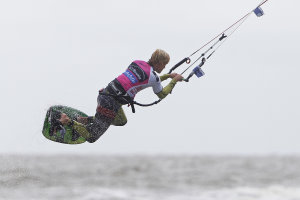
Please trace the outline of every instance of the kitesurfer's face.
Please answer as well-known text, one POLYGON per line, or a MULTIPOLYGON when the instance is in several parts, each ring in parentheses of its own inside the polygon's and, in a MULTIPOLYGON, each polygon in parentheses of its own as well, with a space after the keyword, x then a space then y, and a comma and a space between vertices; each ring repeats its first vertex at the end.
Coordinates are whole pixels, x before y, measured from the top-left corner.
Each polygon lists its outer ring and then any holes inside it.
POLYGON ((164 68, 165 68, 166 64, 162 63, 160 63, 156 65, 156 70, 155 71, 159 73, 161 73, 164 68))

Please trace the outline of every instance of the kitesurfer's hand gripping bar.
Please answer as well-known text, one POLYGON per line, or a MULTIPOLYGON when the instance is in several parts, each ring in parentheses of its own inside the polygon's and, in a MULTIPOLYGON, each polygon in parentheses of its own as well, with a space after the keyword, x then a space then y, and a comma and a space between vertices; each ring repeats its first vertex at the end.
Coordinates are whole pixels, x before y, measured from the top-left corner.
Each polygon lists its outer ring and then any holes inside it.
MULTIPOLYGON (((171 74, 172 72, 173 71, 185 62, 186 62, 188 65, 191 61, 189 57, 187 57, 185 58, 179 62, 171 68, 168 74, 171 74)), ((170 95, 172 92, 173 91, 170 91, 170 95)))
POLYGON ((173 71, 185 62, 188 64, 189 64, 191 60, 189 59, 191 58, 187 57, 185 58, 179 62, 171 68, 168 74, 171 74, 172 72, 173 71))

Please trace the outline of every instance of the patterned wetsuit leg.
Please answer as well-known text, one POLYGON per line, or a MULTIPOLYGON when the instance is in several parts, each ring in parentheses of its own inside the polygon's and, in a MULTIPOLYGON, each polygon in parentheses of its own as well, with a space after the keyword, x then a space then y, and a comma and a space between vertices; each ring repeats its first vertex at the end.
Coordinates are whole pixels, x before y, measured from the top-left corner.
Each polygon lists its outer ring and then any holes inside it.
POLYGON ((95 116, 94 122, 91 124, 87 125, 87 129, 90 134, 90 137, 86 140, 91 143, 92 143, 99 139, 105 132, 113 122, 116 115, 121 106, 113 97, 105 95, 99 95, 97 100, 98 102, 97 110, 95 116))
POLYGON ((127 122, 127 118, 123 109, 122 108, 121 106, 120 109, 118 111, 118 113, 117 113, 115 118, 113 122, 112 121, 112 125, 117 126, 124 126, 127 122))

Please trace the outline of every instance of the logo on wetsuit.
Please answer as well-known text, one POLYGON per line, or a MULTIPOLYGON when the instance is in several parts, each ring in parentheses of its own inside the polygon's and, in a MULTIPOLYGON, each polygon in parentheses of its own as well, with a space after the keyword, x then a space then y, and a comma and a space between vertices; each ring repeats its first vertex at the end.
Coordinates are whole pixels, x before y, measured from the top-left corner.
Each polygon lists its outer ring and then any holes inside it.
POLYGON ((130 80, 132 84, 134 84, 138 82, 137 78, 135 77, 131 71, 127 70, 123 73, 129 80, 130 80))
POLYGON ((126 72, 122 73, 132 82, 130 83, 134 84, 138 82, 142 82, 148 79, 148 76, 144 70, 139 66, 135 63, 131 63, 131 64, 126 71, 126 72))

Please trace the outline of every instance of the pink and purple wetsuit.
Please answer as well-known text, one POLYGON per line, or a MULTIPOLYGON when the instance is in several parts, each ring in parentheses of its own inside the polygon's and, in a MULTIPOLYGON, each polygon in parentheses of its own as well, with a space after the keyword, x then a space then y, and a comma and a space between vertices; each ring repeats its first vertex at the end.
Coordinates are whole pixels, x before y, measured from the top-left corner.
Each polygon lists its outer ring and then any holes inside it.
POLYGON ((138 92, 148 87, 152 87, 155 94, 159 93, 163 90, 163 86, 161 84, 160 78, 158 77, 154 71, 152 66, 150 66, 147 62, 138 60, 137 60, 133 62, 132 62, 125 72, 121 75, 116 78, 117 81, 121 84, 123 88, 129 96, 133 99, 138 92))

